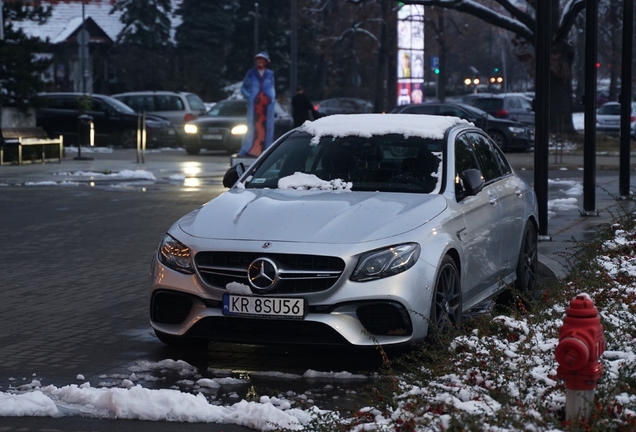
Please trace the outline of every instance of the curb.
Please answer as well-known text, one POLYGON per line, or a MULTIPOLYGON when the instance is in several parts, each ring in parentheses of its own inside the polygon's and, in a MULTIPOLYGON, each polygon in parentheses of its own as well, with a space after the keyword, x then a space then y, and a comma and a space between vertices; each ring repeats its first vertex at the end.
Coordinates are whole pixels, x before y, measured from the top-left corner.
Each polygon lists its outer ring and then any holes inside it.
POLYGON ((558 279, 564 279, 568 275, 568 271, 562 264, 555 260, 545 255, 538 254, 538 274, 542 276, 547 278, 558 279))

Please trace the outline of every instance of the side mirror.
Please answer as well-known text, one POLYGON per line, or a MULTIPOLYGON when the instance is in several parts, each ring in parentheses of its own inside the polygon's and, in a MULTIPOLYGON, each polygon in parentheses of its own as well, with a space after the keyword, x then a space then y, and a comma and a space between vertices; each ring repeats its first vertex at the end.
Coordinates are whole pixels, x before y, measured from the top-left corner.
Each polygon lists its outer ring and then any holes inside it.
POLYGON ((223 178, 223 186, 229 188, 235 185, 236 183, 245 171, 245 167, 243 163, 239 162, 227 170, 223 178))
POLYGON ((479 193, 483 188, 485 184, 484 178, 480 170, 476 169, 468 169, 461 173, 462 180, 467 193, 470 195, 475 195, 479 193))

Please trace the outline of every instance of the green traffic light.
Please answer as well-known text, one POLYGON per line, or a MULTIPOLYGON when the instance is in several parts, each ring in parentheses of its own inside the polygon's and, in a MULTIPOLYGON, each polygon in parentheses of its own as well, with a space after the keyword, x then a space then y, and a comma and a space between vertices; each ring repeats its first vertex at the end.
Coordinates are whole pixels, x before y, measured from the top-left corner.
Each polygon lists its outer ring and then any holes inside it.
POLYGON ((499 68, 497 67, 495 67, 494 70, 495 74, 497 72, 499 72, 499 68))
POLYGON ((440 70, 441 69, 438 68, 434 69, 434 73, 437 74, 441 73, 440 72, 440 70))

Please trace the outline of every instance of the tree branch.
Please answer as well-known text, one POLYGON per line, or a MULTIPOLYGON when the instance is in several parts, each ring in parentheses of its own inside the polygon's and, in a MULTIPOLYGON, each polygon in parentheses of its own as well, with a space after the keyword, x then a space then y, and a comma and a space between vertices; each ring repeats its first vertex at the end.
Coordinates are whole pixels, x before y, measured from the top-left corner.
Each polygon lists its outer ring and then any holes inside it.
MULTIPOLYGON (((520 21, 505 16, 472 0, 404 0, 403 3, 408 4, 414 4, 426 6, 436 6, 448 9, 452 9, 472 15, 488 23, 509 31, 529 41, 534 45, 535 39, 534 30, 534 21, 528 14, 526 20, 530 19, 532 24, 530 26, 520 21)), ((500 2, 506 0, 496 0, 500 2)))
POLYGON ((494 0, 504 8, 508 12, 514 17, 530 29, 534 29, 536 25, 536 21, 531 15, 523 11, 514 5, 508 0, 494 0))
POLYGON ((560 24, 556 33, 554 37, 553 43, 559 42, 567 37, 567 35, 574 24, 576 18, 581 11, 585 9, 586 0, 573 0, 565 6, 563 12, 563 16, 560 24))

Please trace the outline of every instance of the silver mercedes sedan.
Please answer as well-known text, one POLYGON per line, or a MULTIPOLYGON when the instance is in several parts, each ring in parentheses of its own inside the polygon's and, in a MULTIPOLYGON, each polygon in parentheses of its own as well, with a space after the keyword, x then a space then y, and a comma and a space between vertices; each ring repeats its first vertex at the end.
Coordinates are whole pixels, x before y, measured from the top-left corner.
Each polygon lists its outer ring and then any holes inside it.
POLYGON ((482 130, 459 118, 421 115, 354 114, 329 116, 305 124, 280 138, 246 169, 242 162, 230 168, 222 181, 229 190, 177 221, 162 238, 153 261, 150 300, 150 322, 161 342, 172 345, 210 341, 257 344, 314 344, 355 346, 381 345, 391 347, 415 344, 431 334, 460 324, 464 312, 510 287, 527 292, 536 285, 538 220, 535 195, 530 185, 515 173, 500 150, 482 130))

